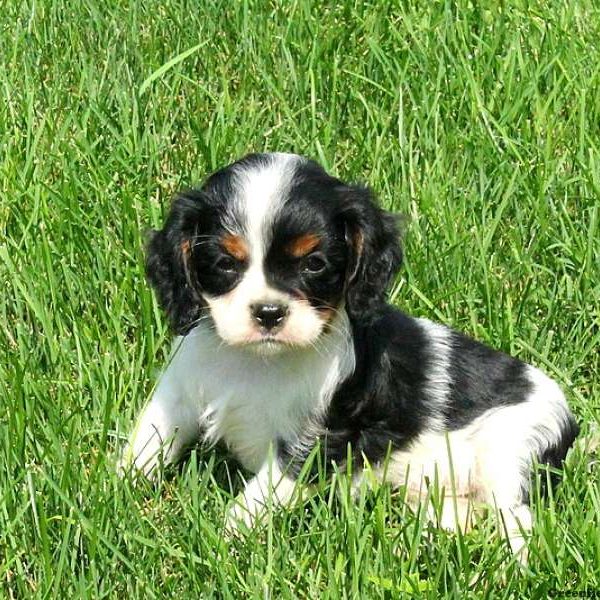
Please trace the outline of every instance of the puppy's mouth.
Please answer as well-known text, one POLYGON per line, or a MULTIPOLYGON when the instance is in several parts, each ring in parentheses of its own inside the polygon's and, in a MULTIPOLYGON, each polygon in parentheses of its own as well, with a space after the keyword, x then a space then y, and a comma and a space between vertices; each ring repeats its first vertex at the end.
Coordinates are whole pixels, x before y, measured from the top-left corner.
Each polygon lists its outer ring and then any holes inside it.
POLYGON ((248 340, 247 344, 262 345, 272 344, 277 345, 290 345, 291 341, 283 337, 279 333, 267 332, 261 332, 257 334, 252 336, 248 340))
POLYGON ((282 339, 275 334, 267 334, 262 336, 259 338, 252 338, 242 345, 252 352, 262 355, 270 355, 277 354, 291 348, 295 345, 288 340, 282 339))
POLYGON ((236 343, 237 346, 244 347, 261 354, 265 353, 269 354, 278 352, 290 348, 297 347, 299 344, 280 332, 256 331, 236 343))

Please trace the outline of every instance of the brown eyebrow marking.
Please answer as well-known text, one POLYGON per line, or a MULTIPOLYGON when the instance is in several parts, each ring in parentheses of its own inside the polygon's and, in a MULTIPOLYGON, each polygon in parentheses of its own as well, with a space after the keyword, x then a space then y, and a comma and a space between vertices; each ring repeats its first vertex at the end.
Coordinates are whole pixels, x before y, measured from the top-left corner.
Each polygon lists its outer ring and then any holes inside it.
POLYGON ((233 257, 240 261, 246 261, 249 256, 249 252, 248 247, 244 239, 240 236, 232 234, 226 234, 221 240, 222 247, 233 257))
POLYGON ((286 246, 286 251, 292 256, 296 258, 300 258, 306 255, 316 248, 316 247, 320 242, 321 238, 317 235, 313 233, 308 233, 298 237, 290 242, 286 246))

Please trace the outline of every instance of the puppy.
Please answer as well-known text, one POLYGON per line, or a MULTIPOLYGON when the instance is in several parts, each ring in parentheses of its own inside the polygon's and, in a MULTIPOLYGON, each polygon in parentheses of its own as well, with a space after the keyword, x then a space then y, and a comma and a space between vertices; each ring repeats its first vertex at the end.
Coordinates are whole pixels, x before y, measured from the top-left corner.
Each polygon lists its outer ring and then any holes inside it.
POLYGON ((442 491, 442 525, 454 528, 464 521, 470 500, 494 505, 502 516, 506 535, 515 553, 524 547, 523 534, 532 526, 529 507, 530 475, 535 461, 559 467, 579 430, 558 385, 541 371, 431 321, 406 315, 385 304, 386 291, 400 265, 402 256, 395 217, 378 208, 369 189, 332 178, 317 163, 293 154, 252 154, 211 175, 202 187, 181 192, 175 199, 163 230, 154 233, 148 247, 147 274, 177 336, 170 360, 131 435, 122 464, 152 476, 160 462, 173 463, 192 443, 223 440, 243 465, 254 473, 229 518, 251 525, 267 503, 284 505, 292 499, 295 481, 310 455, 327 474, 334 464, 343 469, 350 455, 357 483, 366 464, 374 475, 406 489, 408 497, 418 501, 434 480, 442 491))

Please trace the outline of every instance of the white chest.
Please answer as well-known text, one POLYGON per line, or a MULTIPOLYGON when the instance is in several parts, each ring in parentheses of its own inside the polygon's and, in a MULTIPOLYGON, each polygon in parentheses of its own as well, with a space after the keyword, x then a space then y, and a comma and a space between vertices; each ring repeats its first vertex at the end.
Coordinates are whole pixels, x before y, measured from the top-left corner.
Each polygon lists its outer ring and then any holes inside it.
POLYGON ((354 369, 354 351, 344 328, 338 328, 317 351, 312 348, 284 350, 273 355, 263 356, 246 349, 223 346, 213 332, 197 329, 182 341, 182 346, 173 359, 177 362, 185 360, 184 371, 193 374, 186 385, 186 396, 200 404, 201 424, 207 439, 214 442, 222 439, 244 466, 253 471, 259 469, 267 457, 270 445, 280 439, 291 439, 299 433, 307 415, 324 410, 336 388, 354 369))

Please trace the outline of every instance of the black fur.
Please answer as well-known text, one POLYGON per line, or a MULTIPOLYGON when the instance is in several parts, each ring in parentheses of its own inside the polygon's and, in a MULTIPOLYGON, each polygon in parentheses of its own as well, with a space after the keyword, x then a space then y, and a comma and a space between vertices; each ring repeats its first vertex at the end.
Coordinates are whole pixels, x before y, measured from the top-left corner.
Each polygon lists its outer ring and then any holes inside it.
POLYGON ((366 186, 348 185, 329 175, 316 162, 308 161, 297 167, 289 193, 289 197, 276 221, 272 244, 267 260, 266 272, 270 274, 270 283, 286 291, 294 291, 294 284, 305 293, 313 305, 337 306, 341 295, 345 293, 345 306, 349 314, 364 322, 373 317, 385 304, 386 292, 401 263, 402 257, 398 228, 397 217, 380 209, 376 204, 372 193, 366 186), (281 247, 292 238, 309 231, 321 232, 323 241, 320 249, 328 260, 328 268, 321 276, 302 282, 290 276, 293 266, 284 267, 285 257, 281 247))
MULTIPOLYGON (((352 319, 354 346, 357 364, 355 372, 336 392, 324 415, 309 420, 299 438, 278 440, 278 455, 282 468, 297 477, 309 455, 318 447, 320 456, 313 466, 312 476, 320 469, 326 472, 335 464, 343 470, 350 452, 353 466, 362 468, 365 457, 372 465, 382 462, 391 450, 403 450, 422 433, 432 418, 441 417, 444 430, 451 431, 465 427, 490 409, 524 402, 533 387, 526 376, 527 364, 468 338, 458 332, 447 330, 452 341, 449 400, 442 413, 427 393, 428 376, 437 357, 430 352, 427 334, 417 320, 385 305, 376 310, 377 318, 369 324, 352 319)), ((560 443, 549 447, 537 460, 556 468, 560 467, 579 430, 572 416, 563 431, 560 443)), ((523 490, 523 498, 528 498, 528 490, 523 490)), ((557 477, 552 473, 551 480, 556 483, 557 477)))
POLYGON ((315 163, 308 162, 297 169, 287 197, 273 225, 270 244, 265 263, 265 271, 269 285, 295 296, 305 297, 315 308, 326 309, 338 307, 342 297, 349 253, 344 232, 344 224, 336 217, 341 201, 335 189, 342 182, 330 176, 315 163), (325 264, 322 272, 312 273, 304 267, 308 257, 294 258, 289 256, 285 249, 289 241, 305 234, 316 234, 320 239, 319 244, 311 254, 317 255, 325 264))
MULTIPOLYGON (((206 201, 201 193, 192 190, 178 195, 173 203, 163 230, 152 232, 147 248, 146 272, 148 279, 154 288, 159 301, 169 320, 170 325, 175 333, 186 334, 200 316, 203 305, 201 298, 193 287, 184 253, 185 244, 190 243, 195 234, 196 225, 201 221, 206 209, 206 201)), ((211 215, 206 215, 208 221, 211 215)))
POLYGON ((492 349, 453 330, 451 334, 452 346, 449 369, 451 382, 449 399, 445 409, 445 416, 448 429, 453 430, 464 427, 491 408, 521 403, 533 389, 526 372, 527 366, 522 362, 501 352, 492 349))
POLYGON ((345 201, 340 215, 346 226, 352 251, 353 266, 346 292, 346 308, 351 318, 365 323, 375 317, 385 304, 387 290, 401 264, 402 258, 398 227, 398 217, 382 210, 375 204, 372 194, 368 188, 343 186, 338 191, 345 201))
MULTIPOLYGON (((237 264, 237 273, 225 273, 214 266, 224 254, 219 242, 225 231, 224 217, 234 222, 236 214, 226 212, 235 191, 231 166, 213 173, 200 188, 183 191, 176 196, 172 203, 168 218, 162 230, 153 232, 147 247, 146 274, 169 321, 171 328, 176 334, 185 335, 193 328, 205 308, 202 293, 217 295, 225 293, 235 286, 245 269, 245 265, 237 264), (189 243, 189 252, 186 257, 184 249, 189 243)), ((260 162, 262 155, 249 155, 239 163, 250 164, 260 162)))

